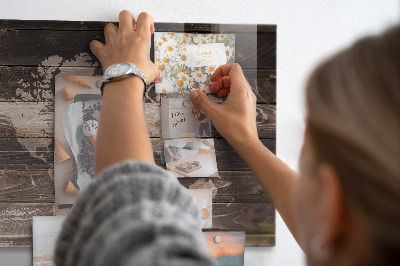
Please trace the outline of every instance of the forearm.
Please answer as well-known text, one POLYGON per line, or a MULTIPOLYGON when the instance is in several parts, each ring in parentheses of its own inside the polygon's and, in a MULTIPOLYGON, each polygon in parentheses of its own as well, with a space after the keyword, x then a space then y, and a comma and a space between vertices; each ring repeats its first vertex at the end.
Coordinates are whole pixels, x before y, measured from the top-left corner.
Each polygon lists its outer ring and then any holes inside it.
POLYGON ((231 143, 232 146, 241 157, 252 170, 259 181, 262 187, 269 197, 282 217, 289 229, 296 238, 295 226, 294 225, 292 207, 292 201, 291 197, 293 184, 296 177, 296 173, 264 146, 259 139, 253 138, 241 138, 241 140, 231 143))
POLYGON ((154 162, 151 144, 147 131, 143 111, 143 81, 138 77, 132 77, 122 81, 114 82, 105 85, 98 134, 96 153, 96 175, 100 173, 102 170, 111 165, 124 160, 131 159, 150 162, 154 162))

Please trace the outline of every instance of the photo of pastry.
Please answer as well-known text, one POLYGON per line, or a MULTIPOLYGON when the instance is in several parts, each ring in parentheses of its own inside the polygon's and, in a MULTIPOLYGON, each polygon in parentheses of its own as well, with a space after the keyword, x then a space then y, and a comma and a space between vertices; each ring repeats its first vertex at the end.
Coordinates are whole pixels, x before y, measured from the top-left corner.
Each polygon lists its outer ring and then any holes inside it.
POLYGON ((82 76, 62 75, 60 74, 56 76, 55 87, 55 143, 54 147, 55 151, 54 179, 55 193, 55 202, 59 204, 73 204, 80 193, 84 190, 95 175, 94 159, 95 155, 96 141, 102 98, 100 91, 96 86, 96 81, 101 77, 91 76, 82 76))

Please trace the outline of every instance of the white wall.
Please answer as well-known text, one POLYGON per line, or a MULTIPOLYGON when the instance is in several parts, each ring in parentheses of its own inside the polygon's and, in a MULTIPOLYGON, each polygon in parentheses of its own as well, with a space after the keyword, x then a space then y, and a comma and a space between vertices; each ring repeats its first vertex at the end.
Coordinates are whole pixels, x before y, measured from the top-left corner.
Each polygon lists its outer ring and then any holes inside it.
MULTIPOLYGON (((298 1, 235 0, 231 1, 214 0, 192 1, 96 0, 78 1, 80 0, 58 1, 35 0, 11 1, 0 0, 2 4, 0 11, 0 19, 65 20, 117 21, 119 10, 130 9, 136 17, 141 11, 150 12, 157 22, 198 22, 252 24, 277 24, 277 68, 278 74, 277 101, 277 155, 296 170, 303 135, 304 121, 303 86, 307 75, 318 61, 327 55, 349 44, 364 34, 378 32, 389 25, 400 22, 400 2, 396 0, 374 0, 298 1)), ((247 248, 245 254, 245 265, 303 265, 304 261, 302 253, 278 215, 276 232, 277 236, 276 247, 270 248, 247 248)), ((31 265, 31 254, 29 248, 21 249, 0 249, 0 265, 31 265)))

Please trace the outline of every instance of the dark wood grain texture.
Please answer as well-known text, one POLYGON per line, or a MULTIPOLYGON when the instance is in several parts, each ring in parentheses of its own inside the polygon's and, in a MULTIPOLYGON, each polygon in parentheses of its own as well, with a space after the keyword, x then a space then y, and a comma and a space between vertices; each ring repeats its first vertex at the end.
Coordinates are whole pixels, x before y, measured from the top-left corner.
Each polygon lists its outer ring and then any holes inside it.
POLYGON ((8 170, 0 170, 0 202, 17 202, 54 203, 55 198, 54 193, 54 187, 53 170, 49 169, 48 171, 32 171, 20 170, 16 171, 8 170))
MULTIPOLYGON (((0 102, 0 137, 15 137, 19 138, 34 137, 54 137, 54 105, 50 102, 0 102)), ((275 105, 259 104, 257 107, 257 125, 258 133, 260 138, 275 138, 276 134, 276 110, 275 105)), ((145 103, 145 110, 146 124, 150 137, 157 138, 161 137, 161 119, 160 121, 161 112, 159 103, 145 103)), ((212 137, 216 137, 221 138, 221 136, 212 126, 212 137)))
MULTIPOLYGON (((54 164, 54 149, 53 151, 54 143, 53 138, 0 138, 0 170, 45 170, 53 168, 54 164)), ((218 169, 221 171, 248 171, 250 170, 244 162, 228 143, 225 139, 214 139, 218 169)), ((153 138, 151 140, 155 162, 158 165, 165 168, 164 152, 163 139, 153 138)), ((269 149, 273 152, 275 152, 275 139, 261 139, 261 142, 269 149)))
MULTIPOLYGON (((222 32, 226 33, 251 32, 276 33, 276 25, 234 24, 220 24, 198 23, 169 23, 155 22, 155 27, 156 31, 190 32, 209 33, 218 33, 222 32)), ((118 22, 89 21, 91 22, 83 21, 56 21, 36 20, 32 21, 26 20, 0 20, 0 29, 11 30, 35 30, 39 29, 44 30, 54 30, 61 31, 65 30, 82 31, 96 30, 95 31, 103 30, 106 24, 112 23, 118 27, 118 22)))
MULTIPOLYGON (((42 63, 45 58, 56 55, 67 61, 73 59, 77 54, 85 53, 92 56, 89 46, 90 42, 95 39, 104 42, 103 30, 97 31, 70 31, 66 30, 62 31, 44 30, 3 30, 0 35, 0 43, 2 48, 0 51, 0 65, 4 65, 13 66, 17 65, 22 66, 36 66, 42 63)), ((240 64, 243 68, 267 68, 272 69, 276 68, 276 34, 270 33, 257 34, 254 32, 250 33, 235 33, 235 61, 240 64)), ((94 66, 100 66, 99 61, 93 55, 87 62, 94 66)), ((59 66, 59 61, 47 61, 47 66, 59 66)), ((70 62, 68 66, 73 66, 74 62, 70 62)), ((155 55, 152 48, 150 55, 155 55)))
MULTIPOLYGON (((206 177, 184 178, 178 178, 179 182, 185 187, 189 189, 199 189, 208 188, 213 190, 213 203, 270 203, 269 199, 264 192, 255 176, 251 172, 243 171, 224 171, 219 173, 221 177, 206 177)), ((0 202, 54 203, 54 191, 53 168, 46 171, 40 170, 0 170, 0 202)))
MULTIPOLYGON (((44 102, 53 102, 54 98, 55 79, 55 75, 59 74, 88 76, 95 75, 101 76, 102 72, 101 67, 85 67, 84 59, 89 58, 88 55, 74 62, 74 64, 79 64, 79 66, 70 66, 54 67, 42 65, 34 67, 30 66, 0 66, 0 101, 44 102)), ((275 83, 276 71, 273 69, 243 69, 244 74, 257 97, 257 102, 261 103, 276 104, 276 81, 275 83)), ((145 99, 147 103, 156 102, 160 102, 161 96, 155 93, 154 87, 152 84, 148 89, 145 99)), ((61 59, 56 62, 64 62, 61 59)))
MULTIPOLYGON (((222 203, 212 203, 213 225, 213 230, 234 231, 244 231, 250 235, 263 235, 271 241, 267 245, 274 245, 273 239, 275 219, 275 212, 272 203, 232 203, 228 204, 222 203)), ((19 247, 32 245, 32 216, 63 216, 67 215, 72 205, 60 205, 48 203, 36 204, 38 203, 0 203, 0 215, 2 222, 0 228, 0 246, 5 247, 19 247)))

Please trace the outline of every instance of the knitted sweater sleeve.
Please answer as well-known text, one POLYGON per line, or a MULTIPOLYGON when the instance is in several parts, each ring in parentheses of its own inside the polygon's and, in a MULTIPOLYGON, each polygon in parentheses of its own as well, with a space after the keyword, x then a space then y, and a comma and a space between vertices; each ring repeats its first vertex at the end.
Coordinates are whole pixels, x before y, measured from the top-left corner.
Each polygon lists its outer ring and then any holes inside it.
POLYGON ((165 266, 216 265, 215 261, 209 255, 201 229, 200 216, 196 201, 188 190, 180 185, 176 177, 165 170, 155 165, 143 162, 133 161, 125 161, 112 166, 103 171, 88 187, 78 199, 64 223, 55 248, 55 264, 59 266, 121 265, 161 265, 165 266))

